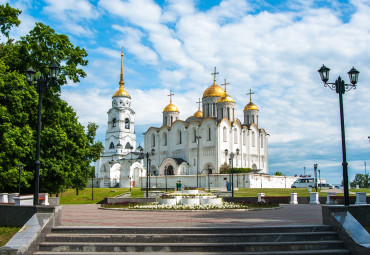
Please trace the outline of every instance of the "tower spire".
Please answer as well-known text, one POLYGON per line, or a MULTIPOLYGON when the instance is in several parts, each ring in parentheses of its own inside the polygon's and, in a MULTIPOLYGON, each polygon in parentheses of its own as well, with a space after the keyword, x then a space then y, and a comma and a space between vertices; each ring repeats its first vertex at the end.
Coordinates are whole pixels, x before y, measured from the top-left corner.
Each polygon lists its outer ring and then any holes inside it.
POLYGON ((123 87, 124 86, 123 73, 123 55, 124 57, 123 51, 123 47, 120 49, 122 49, 121 54, 121 66, 120 79, 119 83, 120 87, 123 87))

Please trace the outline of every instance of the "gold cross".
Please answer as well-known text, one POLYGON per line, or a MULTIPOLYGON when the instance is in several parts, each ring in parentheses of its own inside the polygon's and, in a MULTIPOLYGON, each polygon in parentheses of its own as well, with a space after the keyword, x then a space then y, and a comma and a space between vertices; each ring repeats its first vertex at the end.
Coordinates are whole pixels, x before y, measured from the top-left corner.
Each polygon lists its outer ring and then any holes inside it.
POLYGON ((216 82, 216 75, 220 73, 218 72, 216 72, 216 67, 214 67, 214 73, 211 73, 211 75, 214 75, 214 82, 216 82))
POLYGON ((200 97, 198 101, 199 102, 195 102, 198 103, 198 107, 200 110, 200 104, 202 103, 200 99, 200 97))
POLYGON ((220 84, 224 86, 225 86, 225 90, 224 88, 225 92, 226 92, 226 86, 231 84, 226 82, 226 77, 224 80, 224 84, 220 84))
POLYGON ((170 89, 170 94, 166 96, 170 96, 170 102, 172 102, 172 96, 176 94, 173 94, 171 90, 170 89))
POLYGON ((250 92, 245 95, 250 95, 250 102, 252 102, 251 95, 254 94, 255 94, 255 93, 251 91, 251 90, 250 88, 250 92))

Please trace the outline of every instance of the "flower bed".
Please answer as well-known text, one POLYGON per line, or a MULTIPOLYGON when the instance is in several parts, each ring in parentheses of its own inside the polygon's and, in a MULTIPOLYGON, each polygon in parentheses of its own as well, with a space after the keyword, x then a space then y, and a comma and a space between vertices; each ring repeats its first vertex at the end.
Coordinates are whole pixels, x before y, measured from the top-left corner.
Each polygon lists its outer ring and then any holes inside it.
POLYGON ((157 210, 212 210, 233 209, 248 209, 248 206, 240 204, 227 203, 225 202, 219 205, 210 204, 194 205, 189 204, 175 205, 169 206, 171 205, 161 205, 157 203, 150 204, 144 205, 137 205, 129 209, 136 209, 157 210))
POLYGON ((219 198, 216 197, 212 198, 205 198, 201 199, 201 203, 204 204, 217 205, 221 205, 222 203, 222 198, 219 198))
POLYGON ((200 204, 200 200, 199 197, 185 197, 181 199, 181 204, 184 205, 198 205, 200 204))
POLYGON ((182 194, 198 194, 199 192, 199 190, 195 189, 197 190, 191 190, 193 189, 189 190, 182 190, 182 194))

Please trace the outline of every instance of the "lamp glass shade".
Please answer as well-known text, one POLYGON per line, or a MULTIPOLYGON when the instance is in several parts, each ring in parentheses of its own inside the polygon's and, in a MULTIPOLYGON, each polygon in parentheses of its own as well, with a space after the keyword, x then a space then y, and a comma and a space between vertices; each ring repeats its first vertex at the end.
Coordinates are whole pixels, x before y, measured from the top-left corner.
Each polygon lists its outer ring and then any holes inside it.
POLYGON ((237 148, 236 150, 236 154, 239 155, 240 150, 237 148))
POLYGON ((227 157, 228 153, 228 149, 225 149, 225 154, 227 157))
POLYGON ((358 71, 353 67, 348 73, 351 84, 355 85, 357 83, 358 79, 359 71, 358 71))
POLYGON ((230 158, 233 159, 234 157, 234 153, 232 151, 230 154, 230 158))
POLYGON ((35 73, 36 73, 33 69, 32 67, 30 68, 26 71, 26 78, 27 82, 32 83, 34 79, 35 73))
POLYGON ((318 70, 318 71, 320 75, 322 81, 325 83, 329 80, 329 72, 331 70, 324 65, 318 70))
POLYGON ((53 63, 50 67, 50 77, 53 79, 57 79, 59 75, 60 67, 55 63, 53 63))
POLYGON ((151 152, 152 157, 155 153, 155 151, 154 147, 151 151, 151 152))

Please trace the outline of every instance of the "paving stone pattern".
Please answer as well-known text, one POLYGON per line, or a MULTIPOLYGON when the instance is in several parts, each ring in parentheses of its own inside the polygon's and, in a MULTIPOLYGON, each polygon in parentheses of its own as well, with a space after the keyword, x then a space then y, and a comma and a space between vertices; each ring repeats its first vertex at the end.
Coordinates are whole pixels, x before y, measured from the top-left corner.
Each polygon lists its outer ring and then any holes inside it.
POLYGON ((291 205, 287 204, 281 205, 280 209, 248 211, 231 211, 227 210, 219 211, 137 211, 107 210, 98 209, 99 205, 94 204, 90 205, 63 205, 62 214, 62 225, 67 226, 110 226, 133 227, 219 227, 242 226, 267 226, 290 225, 322 225, 322 220, 321 205, 311 205, 307 204, 291 205))

